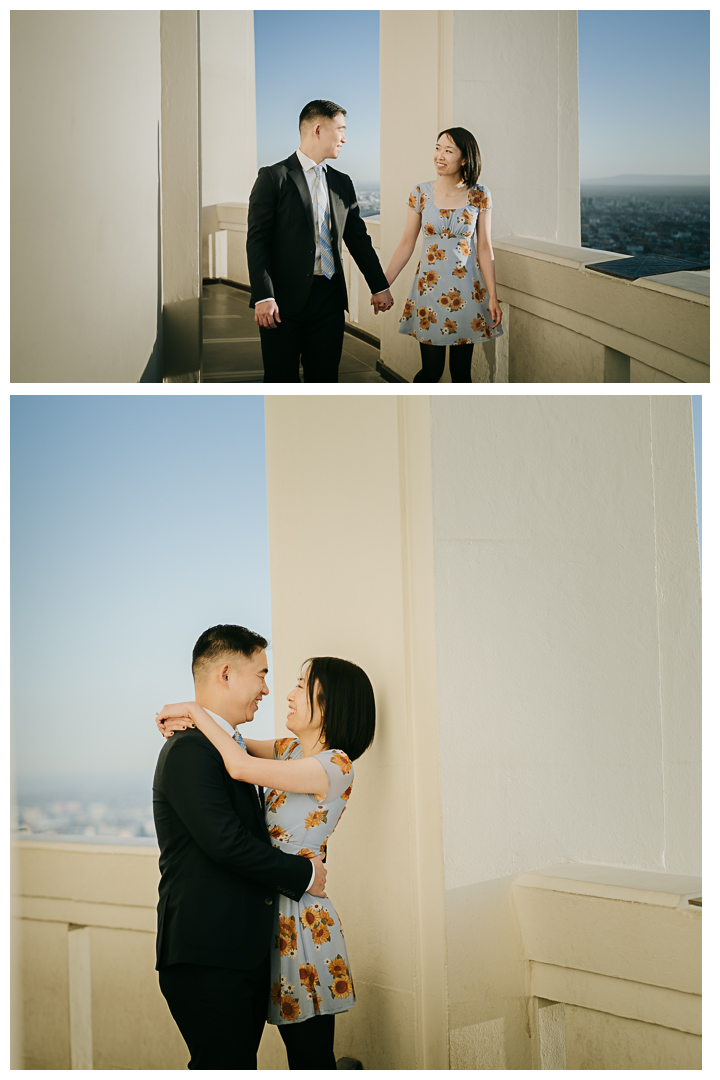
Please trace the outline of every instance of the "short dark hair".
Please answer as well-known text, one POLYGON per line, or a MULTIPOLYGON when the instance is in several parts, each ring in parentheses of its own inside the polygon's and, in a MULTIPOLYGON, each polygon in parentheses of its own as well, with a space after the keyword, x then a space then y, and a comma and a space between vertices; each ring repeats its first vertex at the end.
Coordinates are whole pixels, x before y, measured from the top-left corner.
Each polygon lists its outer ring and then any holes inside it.
POLYGON ((242 626, 231 624, 221 624, 210 628, 201 635, 194 646, 192 658, 192 673, 196 678, 200 668, 219 659, 224 655, 230 653, 250 658, 257 650, 267 648, 268 641, 260 635, 242 626))
POLYGON ((476 139, 468 130, 461 127, 452 127, 439 132, 437 142, 444 133, 449 136, 456 145, 466 162, 461 168, 462 181, 469 187, 473 187, 476 183, 481 171, 482 165, 480 151, 476 139))
POLYGON ((333 119, 338 113, 347 114, 345 109, 339 105, 329 100, 321 99, 317 99, 310 102, 302 109, 299 119, 299 128, 301 132, 304 124, 309 123, 313 123, 320 119, 333 119))
POLYGON ((364 670, 354 663, 336 657, 316 657, 310 659, 303 665, 312 718, 317 687, 317 701, 322 713, 321 735, 327 748, 342 750, 354 761, 372 744, 375 731, 376 709, 373 689, 370 680, 364 670))

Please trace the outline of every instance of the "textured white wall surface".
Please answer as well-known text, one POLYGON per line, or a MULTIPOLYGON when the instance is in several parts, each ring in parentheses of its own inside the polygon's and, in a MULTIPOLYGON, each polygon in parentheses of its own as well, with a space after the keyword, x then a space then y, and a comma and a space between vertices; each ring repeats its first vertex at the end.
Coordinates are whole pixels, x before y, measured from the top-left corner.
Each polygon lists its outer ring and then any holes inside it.
POLYGON ((699 574, 689 398, 513 396, 432 399, 433 470, 438 666, 446 886, 451 889, 554 863, 577 860, 698 874, 697 770, 699 763, 699 574))
POLYGON ((490 188, 493 198, 493 232, 496 237, 515 234, 580 245, 579 146, 577 42, 577 16, 575 11, 488 11, 460 10, 455 13, 454 123, 472 130, 479 142, 483 161, 481 180, 490 188))
POLYGON ((138 381, 155 347, 158 317, 160 58, 159 11, 22 11, 12 13, 11 32, 12 64, 12 377, 14 381, 138 381))
POLYGON ((200 11, 202 138, 202 205, 207 206, 225 202, 247 202, 257 171, 256 142, 255 82, 253 11, 200 11))

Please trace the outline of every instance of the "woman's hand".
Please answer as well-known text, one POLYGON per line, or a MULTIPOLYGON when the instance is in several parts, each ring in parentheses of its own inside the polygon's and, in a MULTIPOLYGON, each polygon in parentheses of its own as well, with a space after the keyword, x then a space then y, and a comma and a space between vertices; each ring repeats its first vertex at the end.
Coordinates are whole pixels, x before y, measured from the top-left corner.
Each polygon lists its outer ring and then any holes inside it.
POLYGON ((156 715, 156 723, 161 733, 168 739, 176 730, 185 730, 188 726, 195 727, 194 714, 197 707, 195 702, 186 702, 167 705, 156 715))
POLYGON ((496 297, 489 300, 488 303, 489 311, 493 320, 491 327, 492 330, 500 324, 502 316, 502 312, 500 306, 496 297))

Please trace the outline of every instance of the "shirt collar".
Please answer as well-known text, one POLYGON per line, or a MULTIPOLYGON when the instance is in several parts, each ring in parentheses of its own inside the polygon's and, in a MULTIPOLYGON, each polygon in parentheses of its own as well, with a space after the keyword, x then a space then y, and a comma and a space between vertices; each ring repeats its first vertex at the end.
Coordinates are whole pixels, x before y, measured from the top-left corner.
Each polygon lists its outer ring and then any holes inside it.
MULTIPOLYGON (((314 161, 299 149, 296 152, 298 159, 304 171, 314 170, 317 166, 318 163, 314 161)), ((323 170, 326 171, 326 164, 324 162, 320 163, 323 170)))
POLYGON ((222 717, 203 706, 205 710, 215 721, 220 727, 232 736, 235 734, 235 729, 222 717))

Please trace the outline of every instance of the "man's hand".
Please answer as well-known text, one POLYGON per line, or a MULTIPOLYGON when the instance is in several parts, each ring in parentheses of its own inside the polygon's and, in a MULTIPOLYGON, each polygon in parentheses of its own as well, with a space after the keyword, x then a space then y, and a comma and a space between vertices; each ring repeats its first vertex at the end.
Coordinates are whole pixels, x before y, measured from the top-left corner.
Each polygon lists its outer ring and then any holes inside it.
POLYGON ((281 321, 279 315, 279 311, 278 306, 274 299, 269 300, 256 304, 254 311, 255 323, 262 327, 271 329, 276 327, 281 321))
POLYGON ((380 311, 387 311, 393 306, 394 302, 393 298, 389 289, 388 289, 380 293, 373 294, 371 298, 371 303, 374 309, 375 316, 380 311))
POLYGON ((312 895, 324 898, 326 897, 325 888, 327 873, 323 860, 323 856, 316 856, 310 860, 313 864, 315 868, 315 875, 312 886, 306 891, 312 895))

